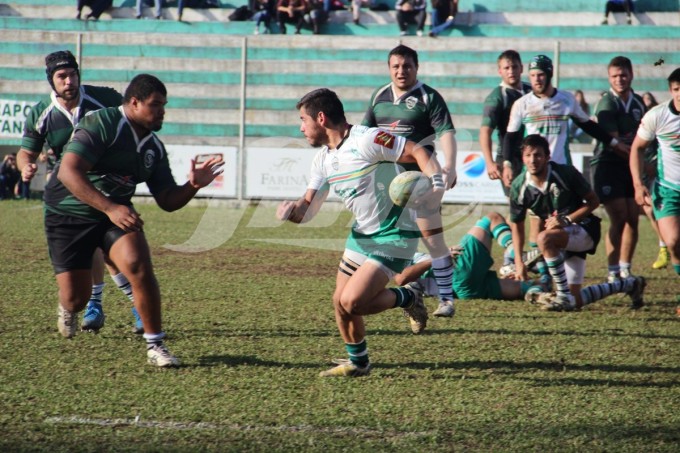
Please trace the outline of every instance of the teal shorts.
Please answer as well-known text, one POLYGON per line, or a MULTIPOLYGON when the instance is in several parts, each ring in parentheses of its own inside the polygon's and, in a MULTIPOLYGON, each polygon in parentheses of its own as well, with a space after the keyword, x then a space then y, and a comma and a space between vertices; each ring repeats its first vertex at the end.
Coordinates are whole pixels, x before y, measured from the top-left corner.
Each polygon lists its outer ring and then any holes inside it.
POLYGON ((494 261, 485 245, 472 235, 466 234, 461 241, 462 253, 456 258, 455 262, 453 278, 453 289, 459 299, 501 299, 501 292, 500 283, 495 271, 489 270, 494 261))
POLYGON ((395 228, 369 235, 359 233, 352 229, 347 239, 345 246, 348 249, 380 263, 396 273, 400 273, 404 269, 411 264, 414 255, 417 249, 420 238, 420 231, 408 231, 400 230, 395 228))
POLYGON ((657 220, 664 217, 680 217, 680 192, 664 186, 660 185, 657 179, 652 188, 653 212, 657 220))

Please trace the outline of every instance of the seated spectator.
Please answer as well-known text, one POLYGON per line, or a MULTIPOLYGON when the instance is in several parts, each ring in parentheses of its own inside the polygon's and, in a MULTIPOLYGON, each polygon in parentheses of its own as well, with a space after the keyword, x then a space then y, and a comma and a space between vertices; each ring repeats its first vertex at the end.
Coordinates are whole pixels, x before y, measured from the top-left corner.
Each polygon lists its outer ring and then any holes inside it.
POLYGON ((277 18, 281 34, 286 34, 286 23, 290 23, 295 24, 296 29, 295 34, 299 34, 301 29, 304 24, 304 16, 309 8, 306 0, 278 0, 277 7, 277 18))
POLYGON ((5 156, 2 163, 0 166, 0 199, 12 199, 17 193, 17 183, 19 182, 21 174, 16 164, 16 154, 12 153, 5 156))
POLYGON ((426 19, 426 0, 397 0, 395 5, 396 13, 396 17, 400 31, 400 35, 405 36, 407 32, 408 25, 412 23, 417 26, 417 36, 423 36, 423 31, 426 19))
MULTIPOLYGON (((162 4, 163 0, 154 0, 154 17, 159 21, 162 17, 162 4)), ((146 3, 146 0, 136 0, 136 18, 139 19, 142 17, 142 3, 146 3)), ((183 10, 183 3, 182 8, 183 10)))
POLYGON ((76 19, 79 20, 81 19, 82 10, 84 6, 88 6, 91 10, 90 14, 86 15, 86 20, 92 20, 97 21, 103 12, 111 7, 113 3, 113 0, 77 0, 77 12, 76 19))
POLYGON ((309 0, 309 12, 304 17, 305 23, 312 28, 314 34, 320 34, 320 26, 327 22, 331 7, 331 0, 309 0))
POLYGON ((430 37, 435 37, 444 31, 450 28, 454 25, 454 20, 458 10, 458 0, 432 0, 431 3, 432 7, 431 18, 431 30, 429 34, 430 37))
POLYGON ((632 24, 631 12, 633 11, 633 7, 632 0, 608 0, 606 4, 604 18, 601 25, 608 25, 608 17, 611 12, 626 12, 627 16, 627 24, 632 24))
POLYGON ((250 10, 254 13, 251 19, 256 22, 254 33, 256 35, 260 33, 260 25, 264 24, 264 33, 266 34, 271 32, 270 23, 271 25, 271 19, 274 15, 274 10, 276 6, 275 0, 250 0, 250 10))

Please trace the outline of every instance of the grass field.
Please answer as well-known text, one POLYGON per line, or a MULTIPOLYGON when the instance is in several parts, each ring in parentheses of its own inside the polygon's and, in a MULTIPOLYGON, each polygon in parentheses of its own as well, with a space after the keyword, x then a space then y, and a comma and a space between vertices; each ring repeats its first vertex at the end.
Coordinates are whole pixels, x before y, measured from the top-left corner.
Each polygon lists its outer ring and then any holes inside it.
MULTIPOLYGON (((335 358, 346 357, 337 331, 330 301, 339 254, 350 220, 347 214, 329 208, 309 227, 277 224, 272 206, 242 208, 192 206, 168 215, 152 205, 140 204, 163 296, 164 321, 169 347, 184 363, 177 370, 158 370, 146 365, 142 339, 131 333, 132 318, 129 303, 108 278, 105 293, 106 326, 98 335, 79 333, 72 341, 61 338, 56 329, 56 285, 48 262, 39 202, 0 202, 0 301, 0 451, 146 451, 169 452, 221 451, 248 452, 302 451, 489 452, 680 452, 680 320, 675 317, 675 297, 680 285, 672 270, 652 271, 649 266, 658 250, 647 222, 642 220, 641 239, 633 271, 648 276, 647 306, 631 312, 627 297, 614 296, 574 313, 544 313, 523 302, 461 301, 454 319, 432 319, 423 335, 413 336, 399 310, 368 317, 368 343, 374 370, 368 378, 324 380, 316 376, 335 358)), ((593 282, 605 274, 603 246, 589 261, 588 280, 593 282)), ((472 223, 474 215, 446 232, 451 243, 472 223)), ((433 311, 435 300, 425 301, 433 311)))

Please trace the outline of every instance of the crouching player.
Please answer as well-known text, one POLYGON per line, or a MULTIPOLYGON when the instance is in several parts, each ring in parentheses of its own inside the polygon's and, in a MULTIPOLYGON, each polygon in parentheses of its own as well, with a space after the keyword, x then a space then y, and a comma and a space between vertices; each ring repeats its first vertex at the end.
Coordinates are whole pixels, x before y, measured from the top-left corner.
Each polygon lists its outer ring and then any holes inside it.
POLYGON ((512 182, 510 194, 510 216, 517 277, 521 280, 527 280, 527 270, 521 258, 521 251, 524 245, 524 223, 528 209, 541 219, 541 231, 538 236, 538 244, 553 280, 555 295, 550 297, 537 297, 535 301, 540 302, 545 309, 553 311, 571 311, 614 293, 625 292, 633 299, 633 308, 639 308, 643 303, 642 297, 646 281, 641 277, 630 277, 619 281, 591 286, 582 290, 585 273, 585 255, 594 253, 600 238, 600 219, 591 213, 600 205, 598 198, 586 180, 573 166, 559 164, 550 161, 549 143, 541 135, 531 134, 524 139, 521 148, 525 170, 512 182))
POLYGON ((375 314, 394 308, 403 308, 410 320, 412 332, 419 333, 425 328, 428 316, 421 292, 407 286, 398 288, 386 288, 387 283, 398 272, 402 271, 416 250, 420 235, 418 227, 408 211, 392 204, 388 194, 389 184, 399 171, 396 163, 416 163, 423 173, 433 180, 433 189, 422 201, 427 209, 440 205, 444 189, 443 183, 437 184, 441 179, 441 168, 429 151, 413 142, 379 129, 353 125, 347 122, 341 101, 333 91, 323 88, 308 93, 297 103, 301 124, 300 129, 311 146, 321 148, 314 158, 309 186, 303 196, 296 201, 283 201, 277 209, 277 218, 295 223, 305 223, 315 215, 330 191, 342 198, 346 207, 355 217, 336 276, 336 287, 333 296, 336 323, 344 342, 349 359, 336 361, 336 366, 319 374, 323 377, 350 377, 368 375, 371 368, 367 348, 364 316, 375 314))

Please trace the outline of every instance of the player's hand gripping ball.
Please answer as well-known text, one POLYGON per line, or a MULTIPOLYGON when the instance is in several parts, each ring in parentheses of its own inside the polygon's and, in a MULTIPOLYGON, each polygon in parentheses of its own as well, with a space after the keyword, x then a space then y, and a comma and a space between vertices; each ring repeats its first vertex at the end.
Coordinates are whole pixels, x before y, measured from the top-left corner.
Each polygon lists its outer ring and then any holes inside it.
POLYGON ((394 204, 401 207, 406 207, 407 203, 411 208, 418 199, 431 190, 432 185, 428 177, 419 171, 406 171, 396 176, 389 185, 389 195, 394 204))

